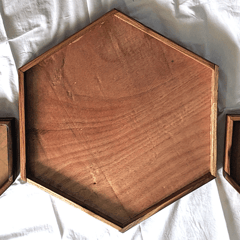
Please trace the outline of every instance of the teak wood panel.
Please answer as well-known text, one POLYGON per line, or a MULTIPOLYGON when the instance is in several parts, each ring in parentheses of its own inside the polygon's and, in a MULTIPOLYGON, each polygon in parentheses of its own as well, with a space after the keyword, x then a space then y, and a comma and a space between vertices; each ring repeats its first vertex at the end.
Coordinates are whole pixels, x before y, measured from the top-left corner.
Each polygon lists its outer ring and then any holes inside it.
POLYGON ((14 119, 10 118, 3 118, 1 119, 0 120, 0 195, 12 184, 13 180, 13 170, 14 172, 13 165, 13 143, 14 119))
POLYGON ((240 193, 240 115, 227 115, 226 128, 225 152, 224 173, 225 178, 226 178, 233 187, 240 193))
POLYGON ((216 118, 217 96, 217 66, 184 49, 119 12, 114 10, 31 62, 19 69, 19 90, 21 175, 23 180, 28 180, 48 192, 58 196, 122 231, 126 230, 182 196, 193 190, 215 177, 216 173, 216 118))

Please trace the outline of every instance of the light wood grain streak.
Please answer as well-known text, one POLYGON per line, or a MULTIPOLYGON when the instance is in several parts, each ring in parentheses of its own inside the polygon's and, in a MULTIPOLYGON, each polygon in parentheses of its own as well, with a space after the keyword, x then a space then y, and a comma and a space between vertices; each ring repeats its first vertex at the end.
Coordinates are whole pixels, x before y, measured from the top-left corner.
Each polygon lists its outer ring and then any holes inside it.
POLYGON ((211 147, 211 154, 210 167, 212 175, 216 177, 217 171, 216 167, 217 165, 217 108, 218 88, 218 67, 219 66, 215 65, 215 69, 213 72, 212 80, 211 99, 211 131, 210 135, 211 147))
MULTIPOLYGON (((147 144, 151 144, 147 139, 143 138, 143 139, 136 140, 134 143, 130 144, 127 146, 123 145, 124 147, 119 151, 120 155, 117 153, 119 157, 117 161, 115 159, 114 163, 117 163, 123 161, 125 156, 133 155, 138 152, 140 147, 143 146, 148 146, 143 142, 147 142, 147 144)), ((71 164, 66 162, 70 160, 72 164, 76 163, 80 160, 76 160, 79 158, 83 159, 87 156, 89 155, 88 151, 86 148, 85 151, 83 151, 79 152, 79 150, 75 151, 72 151, 65 154, 59 155, 54 157, 50 157, 48 158, 52 160, 54 159, 58 160, 60 157, 65 159, 66 163, 56 168, 57 171, 71 164), (72 160, 77 157, 78 158, 74 161, 72 160)), ((139 136, 144 135, 144 133, 153 133, 152 141, 154 141, 158 138, 166 134, 163 130, 160 134, 156 133, 158 132, 154 133, 156 128, 157 128, 157 123, 155 122, 153 122, 148 125, 150 126, 145 126, 142 128, 146 130, 141 131, 137 131, 139 136)), ((90 149, 94 150, 97 146, 98 148, 98 154, 99 154, 103 153, 102 157, 106 158, 111 159, 111 155, 109 155, 107 151, 109 149, 104 147, 109 145, 109 140, 108 142, 107 140, 105 144, 101 144, 98 140, 98 144, 93 145, 88 149, 90 149), (103 147, 100 150, 99 147, 103 147)), ((116 146, 120 146, 124 143, 125 137, 125 135, 120 138, 115 138, 114 142, 116 142, 116 146)), ((143 156, 146 152, 150 152, 154 150, 154 148, 160 147, 162 143, 159 143, 150 148, 146 151, 142 153, 143 156)), ((179 131, 175 134, 177 135, 181 132, 183 132, 189 128, 190 127, 184 127, 186 128, 179 129, 179 131)), ((142 155, 138 155, 135 157, 133 157, 132 161, 134 161, 139 157, 142 155)), ((139 138, 134 135, 133 134, 130 139, 137 139, 139 138)), ((206 143, 201 146, 200 144, 199 146, 199 150, 201 150, 201 147, 208 143, 206 143)), ((197 133, 193 133, 193 134, 188 137, 193 137, 197 133)), ((46 145, 45 149, 50 148, 51 150, 51 147, 46 145)), ((197 123, 202 121, 202 119, 198 119, 197 123)), ((183 137, 183 141, 187 141, 187 136, 185 140, 183 137)), ((105 167, 108 165, 103 165, 100 167, 105 167)), ((131 135, 131 134, 132 133, 128 134, 126 135, 131 135)), ((199 134, 200 138, 201 134, 199 134)), ((72 145, 72 143, 69 144, 72 145)))
POLYGON ((224 167, 224 171, 228 174, 230 175, 230 165, 231 151, 232 143, 233 125, 233 121, 231 116, 227 115, 226 120, 226 130, 225 147, 225 152, 224 167))
POLYGON ((228 115, 232 121, 240 121, 240 115, 228 115))
POLYGON ((26 142, 25 137, 26 139, 25 132, 25 108, 24 89, 24 75, 23 71, 19 70, 18 69, 19 83, 19 133, 20 151, 20 167, 21 177, 23 181, 26 181, 26 142))
MULTIPOLYGON (((96 120, 99 122, 89 121, 85 124, 84 125, 84 129, 88 128, 90 129, 99 128, 103 129, 103 127, 106 127, 112 125, 113 120, 117 120, 116 119, 115 117, 108 118, 110 117, 106 118, 108 119, 104 118, 105 119, 99 118, 96 120), (91 126, 94 124, 98 126, 95 127, 91 126), (110 124, 108 126, 106 122, 110 124)), ((116 132, 112 133, 107 130, 100 132, 104 134, 105 131, 110 133, 107 136, 108 137, 114 136, 116 137, 111 140, 119 140, 124 139, 125 135, 129 134, 130 132, 135 130, 130 129, 129 132, 123 132, 117 122, 115 122, 114 127, 115 125, 115 129, 119 129, 119 131, 120 135, 116 134, 116 132)), ((138 112, 138 114, 142 113, 140 120, 148 119, 151 113, 147 113, 149 107, 152 107, 152 102, 150 102, 143 108, 138 111, 138 109, 136 108, 138 112)), ((149 126, 153 128, 156 128, 158 124, 158 120, 164 116, 164 113, 163 115, 157 118, 152 119, 152 121, 146 123, 146 125, 138 126, 139 130, 144 127, 148 129, 148 125, 149 126)), ((96 142, 98 146, 100 145, 98 145, 100 141, 98 140, 101 140, 101 145, 103 146, 108 145, 108 140, 105 135, 105 136, 97 138, 93 141, 91 139, 92 147, 93 148, 96 146, 92 143, 96 142), (106 141, 103 140, 105 139, 106 141)), ((186 117, 188 114, 192 114, 193 118, 195 113, 199 112, 198 111, 194 106, 190 106, 190 107, 187 112, 182 114, 182 118, 186 117)), ((131 115, 129 116, 130 112, 126 114, 125 113, 125 118, 118 117, 120 124, 123 119, 128 118, 129 118, 128 122, 127 123, 131 124, 132 122, 131 115)), ((205 99, 201 99, 199 106, 203 109, 207 110, 208 106, 205 103, 205 99)), ((156 111, 160 111, 162 107, 158 105, 154 105, 152 109, 156 111)), ((82 127, 81 125, 79 126, 77 122, 74 122, 74 126, 70 128, 75 129, 78 129, 82 127)), ((183 90, 183 93, 181 90, 181 94, 186 94, 190 91, 191 91, 193 87, 191 88, 190 86, 190 88, 183 90)), ((201 93, 197 93, 193 97, 188 100, 191 101, 199 97, 201 93)), ((170 124, 174 125, 180 120, 176 118, 177 119, 170 120, 173 122, 170 124)), ((174 99, 176 99, 177 100, 180 95, 178 93, 174 95, 174 99)), ((172 107, 172 111, 176 111, 178 108, 178 106, 174 107, 173 105, 172 107)), ((51 130, 45 129, 41 129, 40 132, 43 131, 49 131, 51 130)), ((215 111, 215 109, 216 105, 215 105, 211 112, 215 111)), ((59 131, 60 129, 57 129, 53 131, 59 131)), ((91 135, 90 131, 87 135, 91 135)), ((168 96, 164 96, 165 99, 168 96)), ((214 112, 212 116, 215 116, 214 112)), ((89 141, 85 140, 83 141, 87 142, 89 141)), ((64 129, 62 128, 61 128, 62 131, 64 129)), ((69 129, 69 128, 66 128, 66 130, 69 129)), ((69 145, 71 144, 73 143, 69 143, 69 145)), ((67 108, 66 111, 67 113, 67 108)))

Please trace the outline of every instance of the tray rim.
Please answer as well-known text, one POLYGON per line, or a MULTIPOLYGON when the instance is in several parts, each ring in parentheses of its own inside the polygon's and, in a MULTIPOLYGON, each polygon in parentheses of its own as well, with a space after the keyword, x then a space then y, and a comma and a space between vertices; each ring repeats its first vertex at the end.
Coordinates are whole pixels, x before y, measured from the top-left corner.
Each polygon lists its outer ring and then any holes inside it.
POLYGON ((13 153, 14 149, 13 144, 14 122, 14 118, 0 118, 0 125, 6 125, 7 127, 7 140, 8 158, 8 181, 7 181, 1 186, 0 187, 0 195, 2 195, 13 182, 14 181, 14 177, 13 158, 13 153))
POLYGON ((20 154, 20 172, 22 180, 28 182, 57 197, 73 205, 87 213, 117 229, 121 232, 125 232, 130 228, 151 216, 163 208, 201 186, 216 177, 217 149, 217 108, 218 86, 218 66, 211 62, 184 48, 156 32, 129 17, 117 10, 113 9, 89 25, 57 45, 18 69, 19 83, 19 108, 20 154), (92 212, 85 208, 39 184, 35 181, 30 179, 26 176, 26 145, 25 122, 24 74, 28 70, 43 60, 69 44, 72 42, 76 41, 93 27, 112 15, 124 21, 165 44, 191 58, 209 68, 212 70, 211 89, 211 105, 210 128, 210 167, 209 172, 207 172, 201 177, 195 181, 189 184, 157 204, 144 211, 144 212, 138 215, 133 219, 128 224, 124 226, 115 222, 110 221, 98 214, 92 212))
POLYGON ((238 114, 227 114, 226 117, 226 122, 225 141, 225 149, 224 158, 223 171, 223 175, 228 182, 233 186, 238 193, 240 193, 240 187, 231 176, 230 168, 231 156, 232 143, 233 131, 233 123, 236 121, 240 121, 240 115, 238 114))

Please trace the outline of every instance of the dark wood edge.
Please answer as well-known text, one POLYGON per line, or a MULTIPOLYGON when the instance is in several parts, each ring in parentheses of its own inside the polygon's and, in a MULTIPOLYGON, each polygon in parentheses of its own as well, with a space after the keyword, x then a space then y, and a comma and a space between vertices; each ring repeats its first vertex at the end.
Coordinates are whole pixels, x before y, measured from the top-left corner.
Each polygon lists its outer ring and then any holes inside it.
POLYGON ((134 226, 143 221, 167 206, 184 196, 215 178, 210 172, 208 172, 200 178, 196 180, 190 184, 186 186, 164 199, 155 205, 146 210, 137 216, 124 226, 120 223, 118 223, 114 220, 103 214, 95 210, 90 208, 83 203, 79 203, 79 201, 71 197, 57 189, 42 182, 42 181, 31 176, 26 177, 28 182, 36 186, 42 190, 80 209, 86 213, 107 224, 113 227, 121 232, 125 232, 134 226))
POLYGON ((215 64, 207 60, 193 52, 183 47, 164 36, 157 32, 145 26, 136 20, 131 18, 123 13, 117 10, 115 14, 114 12, 114 15, 123 21, 124 21, 140 30, 152 37, 162 42, 189 57, 190 57, 204 65, 214 70, 215 70, 215 64))
POLYGON ((240 115, 236 114, 227 114, 228 117, 233 121, 240 121, 240 115))
POLYGON ((122 224, 113 219, 106 215, 100 212, 95 209, 91 208, 84 203, 80 201, 57 189, 47 184, 36 178, 31 176, 27 176, 27 182, 32 184, 33 185, 50 194, 53 196, 58 198, 69 204, 74 206, 80 209, 91 216, 111 226, 120 231, 122 230, 122 224))
POLYGON ((24 73, 20 70, 18 70, 19 82, 19 144, 20 150, 19 148, 20 154, 20 170, 21 178, 23 181, 27 181, 26 176, 26 153, 25 126, 25 112, 24 85, 24 73))
POLYGON ((227 115, 226 118, 226 125, 225 142, 225 154, 224 158, 223 171, 229 175, 230 175, 230 164, 231 152, 232 144, 233 126, 233 119, 231 115, 227 115))
POLYGON ((100 18, 94 21, 90 24, 81 30, 74 34, 70 36, 70 37, 58 44, 54 47, 42 54, 38 57, 26 64, 20 68, 18 69, 22 72, 24 72, 26 71, 46 58, 58 51, 62 48, 72 43, 73 42, 78 40, 82 36, 87 33, 90 29, 94 27, 98 24, 103 21, 110 16, 113 15, 118 12, 118 11, 114 9, 109 12, 105 14, 100 18))
POLYGON ((8 144, 7 149, 8 147, 8 164, 9 168, 8 170, 9 180, 12 181, 13 177, 13 138, 12 131, 13 127, 12 120, 10 120, 8 126, 7 132, 8 144))
POLYGON ((8 157, 8 179, 2 187, 0 187, 0 195, 13 183, 14 179, 14 172, 16 169, 15 170, 13 166, 14 164, 14 159, 16 156, 15 151, 16 145, 14 144, 15 130, 15 119, 13 118, 0 118, 0 124, 2 125, 6 125, 7 127, 7 139, 8 157))
POLYGON ((0 195, 2 195, 8 188, 9 187, 10 187, 13 182, 13 178, 11 177, 12 178, 8 178, 10 179, 6 182, 5 183, 0 189, 0 195))
POLYGON ((208 172, 198 179, 179 190, 161 201, 155 205, 146 210, 142 213, 136 216, 133 220, 119 231, 124 232, 136 225, 144 220, 145 220, 162 209, 184 196, 193 191, 215 178, 211 173, 212 172, 208 172))
POLYGON ((226 180, 235 188, 238 193, 240 193, 240 187, 233 179, 228 173, 223 170, 223 174, 226 180))
POLYGON ((240 187, 234 180, 231 176, 230 166, 231 156, 232 145, 233 129, 233 123, 236 121, 240 121, 240 115, 226 115, 226 121, 225 146, 225 152, 223 170, 223 175, 228 182, 236 189, 239 194, 240 192, 240 187))

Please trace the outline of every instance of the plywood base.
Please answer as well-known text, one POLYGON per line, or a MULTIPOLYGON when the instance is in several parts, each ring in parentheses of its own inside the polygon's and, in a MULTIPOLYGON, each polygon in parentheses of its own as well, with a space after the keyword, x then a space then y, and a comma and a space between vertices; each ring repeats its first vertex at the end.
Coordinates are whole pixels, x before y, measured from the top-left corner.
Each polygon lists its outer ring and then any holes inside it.
POLYGON ((89 26, 23 67, 19 70, 20 86, 20 97, 21 173, 22 179, 31 181, 70 201, 96 216, 124 231, 177 199, 213 178, 216 173, 216 118, 217 96, 217 66, 184 49, 119 12, 113 10, 89 26))

